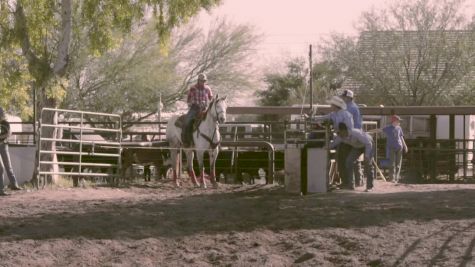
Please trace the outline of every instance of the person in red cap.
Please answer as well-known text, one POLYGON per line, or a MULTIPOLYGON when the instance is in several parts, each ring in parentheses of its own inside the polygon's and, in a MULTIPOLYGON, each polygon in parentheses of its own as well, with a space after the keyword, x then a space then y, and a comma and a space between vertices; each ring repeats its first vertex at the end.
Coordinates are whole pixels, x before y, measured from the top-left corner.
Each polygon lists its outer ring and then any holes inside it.
POLYGON ((386 155, 390 162, 389 168, 389 172, 390 178, 394 183, 398 183, 400 178, 401 165, 402 161, 402 153, 408 153, 408 148, 405 142, 404 137, 403 131, 400 125, 401 118, 396 115, 390 116, 391 124, 383 128, 382 131, 386 137, 386 155))

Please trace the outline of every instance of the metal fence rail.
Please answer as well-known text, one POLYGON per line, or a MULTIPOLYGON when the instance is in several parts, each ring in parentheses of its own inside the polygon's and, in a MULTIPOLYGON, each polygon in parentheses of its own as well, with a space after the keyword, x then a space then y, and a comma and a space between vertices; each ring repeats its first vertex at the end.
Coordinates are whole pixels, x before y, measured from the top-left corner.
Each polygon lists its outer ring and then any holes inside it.
POLYGON ((38 181, 46 181, 46 176, 51 175, 60 175, 71 176, 75 185, 77 185, 79 177, 83 176, 96 177, 116 177, 120 174, 121 161, 122 120, 119 115, 103 113, 61 109, 44 108, 41 113, 37 146, 38 155, 37 160, 37 167, 38 181), (43 123, 43 119, 47 113, 54 113, 52 117, 62 116, 68 120, 68 124, 50 123, 43 123), (53 129, 56 133, 57 138, 51 138, 51 136, 43 136, 47 128, 53 129), (94 120, 103 121, 102 126, 98 127, 94 120), (50 147, 55 149, 44 149, 50 147), (65 135, 64 131, 68 131, 65 135))
MULTIPOLYGON (((395 113, 403 116, 408 134, 406 140, 409 146, 409 153, 404 156, 403 170, 416 178, 421 176, 423 180, 446 179, 450 181, 461 179, 475 179, 475 120, 475 107, 369 107, 361 109, 366 118, 372 121, 371 125, 380 128, 388 123, 388 116, 395 113), (447 136, 439 137, 441 130, 447 131, 447 136), (447 121, 439 120, 439 116, 448 116, 447 121)), ((51 155, 69 159, 73 157, 78 164, 65 164, 66 160, 60 159, 59 163, 43 159, 41 165, 60 165, 76 174, 81 174, 95 176, 99 173, 120 167, 122 159, 118 152, 123 147, 127 140, 151 143, 165 138, 166 121, 130 122, 121 122, 118 115, 46 108, 44 112, 56 112, 66 114, 74 114, 79 120, 73 121, 62 118, 59 124, 46 123, 40 126, 44 129, 51 128, 60 131, 67 131, 79 138, 48 138, 44 136, 40 137, 41 142, 53 142, 61 148, 54 151, 45 149, 40 152, 43 156, 51 155), (116 135, 121 137, 116 139, 98 140, 84 137, 97 135, 116 135), (91 157, 108 158, 105 162, 88 162, 91 157), (102 170, 94 173, 84 173, 84 168, 92 169, 91 167, 102 170), (95 120, 89 122, 83 119, 88 116, 97 116, 95 120), (90 164, 113 164, 110 166, 95 166, 90 164)), ((256 120, 229 122, 220 125, 220 131, 224 142, 254 141, 267 142, 273 145, 275 151, 282 152, 286 144, 297 142, 301 139, 307 139, 306 135, 315 129, 308 130, 307 120, 297 119, 288 116, 278 121, 269 120, 263 121, 256 120)), ((282 114, 301 114, 302 108, 229 108, 228 114, 238 113, 247 114, 260 111, 270 114, 277 110, 282 114)), ((243 147, 237 148, 233 146, 230 166, 236 166, 234 162, 237 154, 243 151, 256 150, 256 147, 243 147)), ((379 151, 378 155, 380 159, 385 159, 385 143, 377 140, 379 151)), ((245 169, 247 162, 241 158, 240 168, 245 169)), ((329 112, 323 106, 317 114, 323 114, 329 112)), ((16 134, 26 135, 32 132, 20 132, 16 134)), ((143 147, 143 150, 156 149, 143 147)), ((251 159, 250 163, 258 162, 251 159)), ((378 139, 383 135, 376 135, 378 139)))

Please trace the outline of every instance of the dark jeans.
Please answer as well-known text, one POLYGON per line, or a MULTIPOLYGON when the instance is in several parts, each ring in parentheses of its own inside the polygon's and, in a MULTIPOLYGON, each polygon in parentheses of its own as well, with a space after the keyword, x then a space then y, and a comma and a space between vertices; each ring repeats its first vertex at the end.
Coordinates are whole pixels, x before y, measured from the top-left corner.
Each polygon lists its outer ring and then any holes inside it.
POLYGON ((338 145, 337 152, 337 164, 339 176, 341 180, 341 184, 344 185, 348 185, 349 183, 348 175, 346 170, 345 163, 346 165, 346 160, 352 147, 346 143, 342 143, 338 145))
POLYGON ((360 161, 358 159, 355 163, 354 167, 355 183, 356 186, 362 186, 364 178, 362 165, 360 161))
MULTIPOLYGON (((349 186, 354 188, 355 176, 354 170, 355 162, 365 152, 365 148, 356 148, 352 147, 351 151, 349 153, 345 164, 346 170, 349 180, 349 186)), ((374 152, 372 152, 371 155, 365 155, 364 168, 365 174, 367 179, 366 188, 371 189, 373 188, 374 172, 374 167, 373 162, 374 152)))
POLYGON ((200 109, 198 105, 192 105, 189 110, 185 117, 185 119, 182 131, 182 142, 186 144, 190 144, 192 140, 192 132, 193 122, 198 115, 200 111, 200 109))
POLYGON ((9 152, 8 148, 8 144, 2 143, 0 143, 0 154, 1 158, 0 165, 0 190, 1 192, 4 188, 4 182, 3 178, 4 176, 4 172, 6 172, 10 182, 10 186, 18 186, 18 184, 12 168, 9 152))

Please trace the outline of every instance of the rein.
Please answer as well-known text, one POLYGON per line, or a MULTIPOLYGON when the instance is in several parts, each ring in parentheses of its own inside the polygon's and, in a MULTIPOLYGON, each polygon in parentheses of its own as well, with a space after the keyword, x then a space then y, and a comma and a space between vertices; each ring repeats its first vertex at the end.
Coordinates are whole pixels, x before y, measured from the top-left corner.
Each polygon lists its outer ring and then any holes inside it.
MULTIPOLYGON (((217 125, 216 125, 215 129, 211 138, 208 136, 199 131, 199 127, 198 126, 197 136, 199 133, 199 136, 203 137, 205 140, 209 142, 211 149, 215 149, 221 142, 220 138, 215 144, 213 141, 215 137, 218 130, 218 129, 217 125)), ((217 104, 213 101, 210 106, 214 106, 215 111, 216 115, 216 119, 215 120, 216 124, 219 124, 217 121, 218 121, 218 115, 225 112, 222 111, 218 112, 216 105, 217 104)), ((206 119, 210 112, 208 112, 206 114, 205 121, 206 119)), ((207 110, 209 111, 209 109, 207 110)))

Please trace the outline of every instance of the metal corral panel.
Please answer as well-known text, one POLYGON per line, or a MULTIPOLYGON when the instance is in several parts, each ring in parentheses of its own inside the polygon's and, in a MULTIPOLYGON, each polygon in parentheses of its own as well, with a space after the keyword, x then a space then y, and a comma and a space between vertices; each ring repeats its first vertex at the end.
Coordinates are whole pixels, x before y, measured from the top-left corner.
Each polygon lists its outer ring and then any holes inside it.
MULTIPOLYGON (((22 184, 28 181, 30 181, 33 175, 35 158, 36 147, 32 146, 18 146, 10 145, 9 148, 12 167, 15 175, 19 184, 22 184)), ((9 179, 4 179, 7 185, 9 183, 9 179)))
POLYGON ((285 151, 285 191, 293 193, 301 193, 301 148, 286 148, 285 151))

